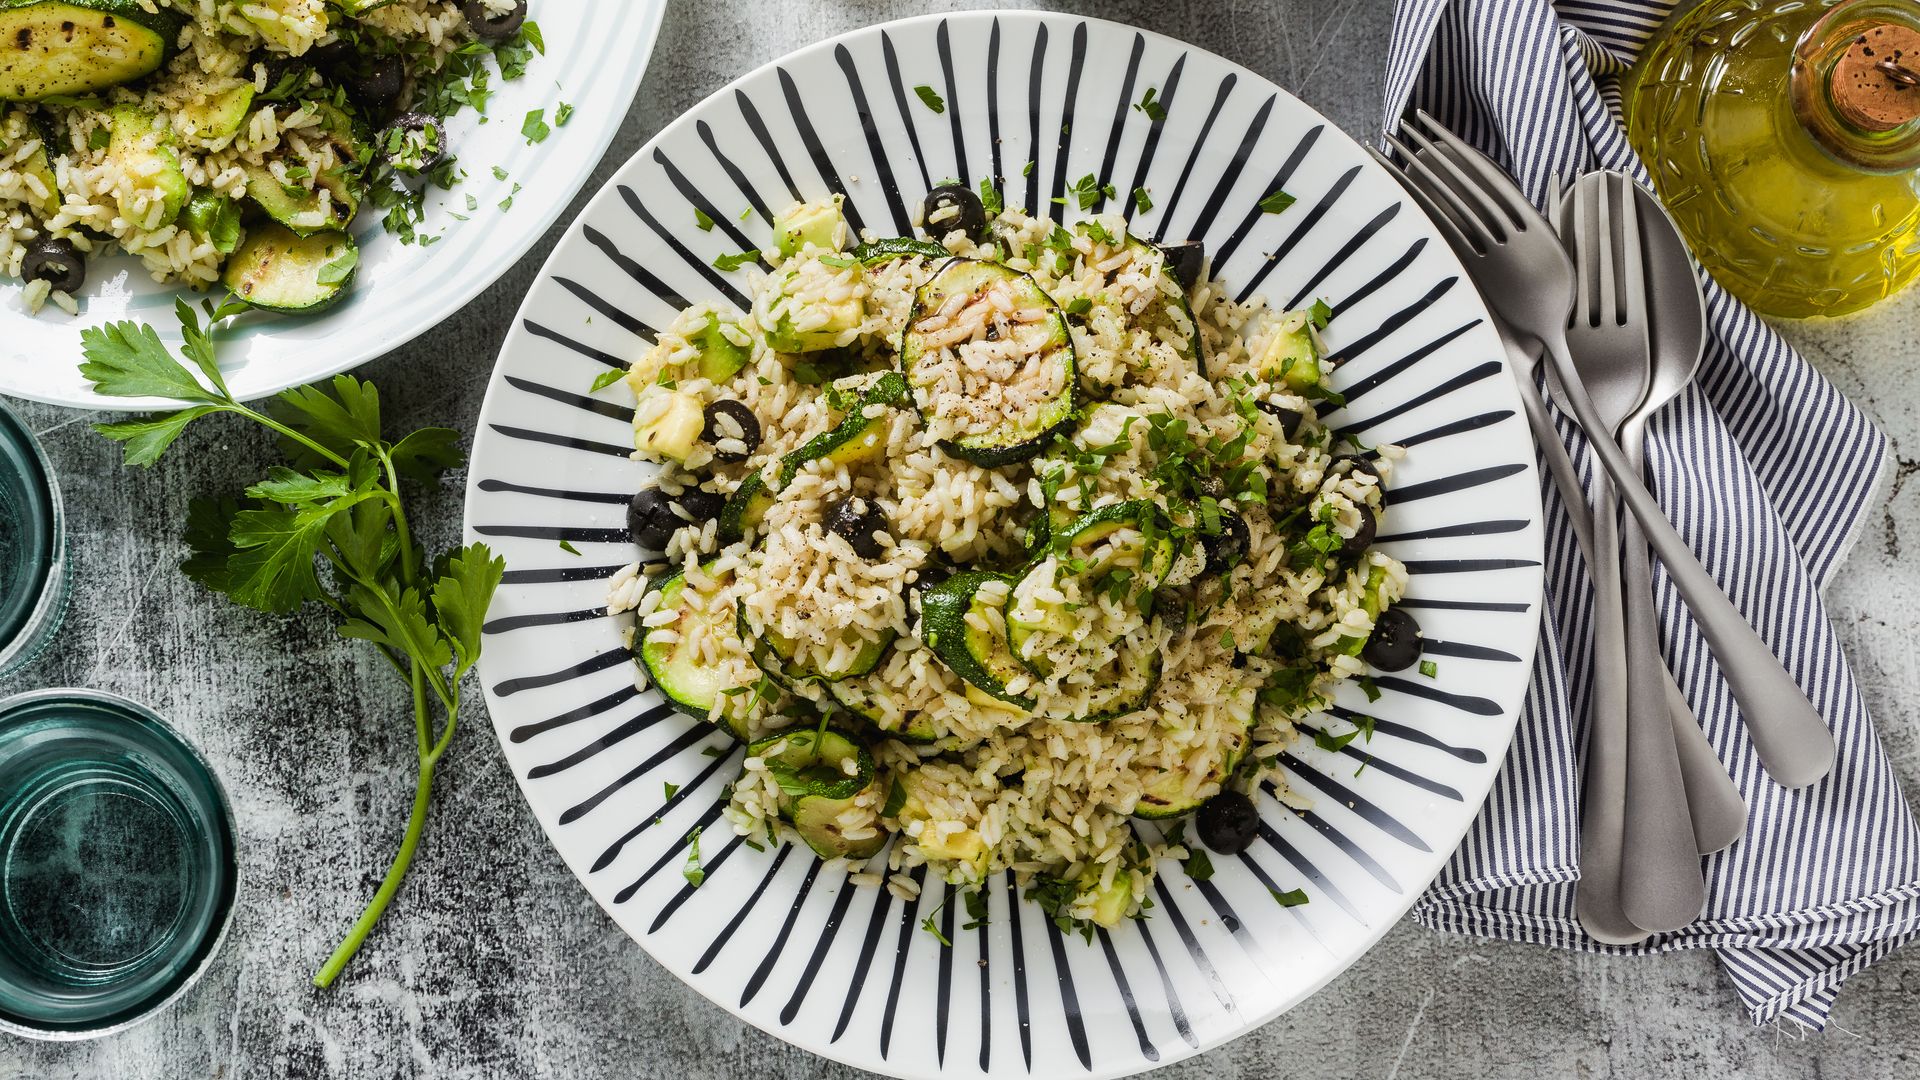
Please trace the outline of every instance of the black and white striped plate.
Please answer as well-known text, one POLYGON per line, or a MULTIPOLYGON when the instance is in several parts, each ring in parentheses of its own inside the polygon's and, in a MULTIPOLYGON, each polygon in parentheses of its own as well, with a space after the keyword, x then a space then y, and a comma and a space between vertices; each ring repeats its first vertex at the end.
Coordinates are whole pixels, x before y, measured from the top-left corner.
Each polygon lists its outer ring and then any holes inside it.
POLYGON ((895 1076, 1122 1076, 1213 1047, 1293 1006, 1354 961, 1405 912, 1463 836, 1505 752, 1528 678, 1541 598, 1540 509, 1531 442, 1485 310, 1444 243, 1385 173, 1313 110, 1253 73, 1176 41, 1115 24, 1056 15, 974 13, 888 23, 817 45, 741 78, 668 127, 615 177, 556 248, 506 342, 482 413, 469 486, 468 533, 505 553, 511 568, 488 622, 484 682, 495 727, 526 797, 562 855, 617 923, 692 987, 754 1024, 828 1057, 895 1076), (1087 940, 1060 932, 1003 879, 988 889, 990 921, 975 928, 949 888, 932 882, 913 905, 824 871, 806 849, 753 850, 721 822, 722 789, 737 772, 741 752, 716 730, 668 711, 656 693, 636 691, 617 621, 604 616, 605 578, 633 558, 623 508, 649 467, 628 459, 630 398, 620 386, 589 396, 595 376, 634 357, 689 299, 746 303, 744 274, 715 271, 714 257, 772 243, 771 214, 790 201, 844 191, 850 220, 884 234, 907 232, 914 202, 943 177, 1003 177, 1009 203, 1061 217, 1061 195, 1085 173, 1154 200, 1132 229, 1157 240, 1203 239, 1233 290, 1291 307, 1324 296, 1336 312, 1327 335, 1349 403, 1330 422, 1410 451, 1396 472, 1381 543, 1413 572, 1407 607, 1422 621, 1438 674, 1381 676, 1375 703, 1349 686, 1335 714, 1377 716, 1376 735, 1331 753, 1304 742, 1283 759, 1293 788, 1315 800, 1306 814, 1264 798, 1259 841, 1200 882, 1165 864, 1148 918, 1087 940), (695 828, 706 880, 695 890, 682 875, 695 828), (1262 214, 1257 201, 1282 187, 1299 201, 1280 215, 1262 214), (1167 112, 1160 122, 1133 106, 1151 87, 1167 112), (1311 902, 1283 908, 1273 895, 1299 888, 1311 902), (937 113, 914 93, 924 83, 945 99, 937 113))

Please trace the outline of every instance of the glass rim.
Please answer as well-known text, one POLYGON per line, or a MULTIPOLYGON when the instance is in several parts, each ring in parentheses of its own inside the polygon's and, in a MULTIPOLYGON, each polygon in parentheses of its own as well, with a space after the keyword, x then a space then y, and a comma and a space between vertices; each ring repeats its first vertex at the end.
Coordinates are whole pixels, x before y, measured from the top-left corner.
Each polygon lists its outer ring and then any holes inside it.
POLYGON ((47 517, 42 538, 49 550, 48 563, 37 598, 9 640, 0 643, 0 679, 6 678, 37 656, 57 627, 63 611, 68 583, 66 571, 66 544, 63 497, 58 480, 42 445, 18 415, 0 397, 0 442, 14 449, 20 459, 36 471, 31 478, 46 501, 47 517))
POLYGON ((223 947, 231 929, 238 903, 240 869, 234 811, 226 787, 201 751, 153 709, 129 697, 109 691, 55 686, 0 697, 0 726, 20 710, 51 701, 67 701, 107 708, 145 723, 180 750, 213 795, 218 818, 209 824, 218 830, 227 873, 218 918, 185 953, 190 956, 182 975, 162 992, 136 1005, 132 1014, 118 1013, 97 1025, 66 1028, 34 1027, 0 1013, 0 1033, 43 1042, 79 1042, 117 1034, 149 1021, 170 1009, 199 983, 223 947))

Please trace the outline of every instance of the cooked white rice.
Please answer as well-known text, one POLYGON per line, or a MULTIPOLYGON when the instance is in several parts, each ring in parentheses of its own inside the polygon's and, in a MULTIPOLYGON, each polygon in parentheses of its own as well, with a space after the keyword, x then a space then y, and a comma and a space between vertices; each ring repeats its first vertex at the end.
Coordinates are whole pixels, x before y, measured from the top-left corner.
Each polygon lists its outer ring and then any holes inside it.
MULTIPOLYGON (((0 107, 0 274, 19 279, 29 247, 42 238, 68 239, 79 252, 119 251, 138 256, 156 281, 206 288, 218 280, 225 256, 210 237, 195 234, 151 178, 128 173, 109 152, 106 139, 107 110, 124 104, 142 107, 157 116, 157 128, 144 139, 169 146, 192 188, 240 201, 246 197, 246 167, 263 167, 291 191, 319 195, 319 208, 296 226, 318 228, 331 224, 331 195, 319 181, 331 171, 359 168, 328 135, 316 106, 297 100, 266 101, 272 64, 340 41, 347 19, 390 37, 405 50, 409 88, 420 75, 439 70, 456 48, 472 39, 459 5, 441 0, 395 0, 352 17, 318 0, 138 0, 150 12, 174 11, 185 19, 172 55, 156 73, 90 97, 0 107), (248 85, 258 94, 237 133, 212 135, 195 123, 194 111, 248 85), (33 163, 44 144, 54 182, 50 187, 33 163)), ((72 311, 73 300, 35 281, 24 294, 34 312, 49 299, 72 311)), ((311 74, 311 95, 324 100, 334 91, 311 74)), ((514 0, 483 0, 490 11, 505 14, 514 0)))
MULTIPOLYGON (((1106 925, 1139 909, 1158 856, 1188 854, 1177 836, 1152 846, 1137 838, 1133 817, 1163 799, 1190 808, 1222 790, 1268 784, 1296 803, 1272 761, 1339 681, 1366 671, 1356 646, 1405 588, 1405 568, 1377 550, 1303 560, 1298 549, 1307 530, 1335 547, 1377 521, 1393 448, 1356 467, 1295 385, 1262 366, 1270 342, 1310 332, 1305 315, 1234 303, 1217 282, 1201 280, 1189 298, 1206 357, 1206 375, 1182 351, 1194 328, 1156 251, 1124 240, 1124 221, 1114 216, 1070 234, 1011 211, 998 217, 991 248, 978 248, 956 230, 943 241, 957 255, 1003 256, 1068 312, 1081 390, 1103 402, 1081 411, 1079 443, 1103 449, 1091 462, 1059 448, 1015 465, 988 469, 959 460, 942 441, 989 429, 1057 391, 1057 379, 1028 363, 1044 317, 1010 294, 960 298, 914 323, 936 354, 919 374, 914 408, 874 408, 885 450, 853 467, 815 460, 800 468, 745 539, 723 544, 715 521, 688 522, 665 547, 668 569, 684 573, 692 607, 663 607, 636 563, 612 579, 610 610, 634 613, 649 643, 700 634, 699 656, 740 692, 714 704, 712 717, 753 738, 827 723, 866 745, 877 776, 832 822, 843 837, 893 838, 879 859, 853 861, 854 881, 911 896, 914 867, 959 884, 1011 869, 1023 883, 1051 883, 1050 911, 1106 925), (1101 595, 1067 551, 1029 553, 1024 541, 1034 517, 1051 509, 1064 519, 1130 500, 1166 500, 1155 431, 1180 420, 1196 441, 1240 438, 1269 499, 1238 504, 1248 535, 1246 556, 1220 577, 1200 572, 1205 554, 1191 537, 1152 614, 1143 614, 1136 594, 1101 595), (1020 649, 1034 670, 1005 684, 1037 700, 1029 711, 973 690, 922 638, 917 581, 947 565, 1021 571, 1020 585, 984 584, 976 629, 1004 636, 1004 616, 1034 617, 1048 605, 1074 613, 1071 627, 1032 634, 1020 649), (855 680, 866 716, 856 715, 818 682, 771 688, 732 619, 705 622, 682 612, 731 610, 751 636, 775 635, 815 670, 844 670, 864 646, 885 647, 877 668, 855 680), (1064 719, 1088 715, 1116 675, 1155 656, 1162 670, 1146 705, 1092 724, 1064 719), (863 557, 822 518, 848 497, 869 502, 886 520, 875 557, 863 557), (1300 656, 1237 646, 1279 623, 1295 628, 1300 656)), ((744 402, 761 423, 762 440, 746 463, 721 464, 705 442, 666 466, 657 484, 670 494, 696 487, 725 494, 838 423, 880 376, 854 372, 817 386, 801 380, 824 353, 778 353, 766 340, 780 328, 831 330, 830 307, 858 297, 865 315, 830 338, 881 368, 895 368, 917 290, 935 274, 939 261, 918 256, 866 265, 811 246, 756 278, 752 313, 690 309, 631 368, 643 428, 673 395, 744 402), (697 336, 715 313, 727 340, 751 349, 746 369, 719 384, 699 376, 697 336)), ((757 751, 734 786, 727 817, 743 836, 779 832, 795 801, 757 751)), ((1108 568, 1142 572, 1125 528, 1113 540, 1108 568)))

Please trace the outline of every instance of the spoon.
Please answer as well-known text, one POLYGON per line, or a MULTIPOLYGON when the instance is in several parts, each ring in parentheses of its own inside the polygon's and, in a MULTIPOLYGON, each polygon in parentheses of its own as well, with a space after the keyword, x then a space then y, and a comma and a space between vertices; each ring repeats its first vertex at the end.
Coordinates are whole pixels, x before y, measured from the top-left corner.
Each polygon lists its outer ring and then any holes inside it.
MULTIPOLYGON (((1651 193, 1634 184, 1646 264, 1652 366, 1647 396, 1622 426, 1620 444, 1631 466, 1646 475, 1646 434, 1649 420, 1691 383, 1701 363, 1707 338, 1704 296, 1684 243, 1670 217, 1651 193)), ((1744 834, 1748 810, 1741 795, 1701 729, 1689 705, 1657 652, 1662 629, 1651 601, 1651 562, 1647 542, 1637 520, 1629 514, 1624 522, 1622 575, 1629 641, 1650 644, 1663 694, 1667 701, 1698 851, 1702 855, 1724 849, 1744 834)), ((1630 689, 1629 701, 1638 700, 1630 689)))

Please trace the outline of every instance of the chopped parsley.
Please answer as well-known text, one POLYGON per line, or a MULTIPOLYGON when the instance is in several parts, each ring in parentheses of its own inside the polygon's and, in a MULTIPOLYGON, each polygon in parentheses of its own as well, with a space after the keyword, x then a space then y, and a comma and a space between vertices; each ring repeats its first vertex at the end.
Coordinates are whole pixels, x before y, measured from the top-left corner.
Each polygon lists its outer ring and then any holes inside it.
POLYGON ((1317 747, 1328 752, 1338 752, 1349 744, 1360 735, 1360 730, 1357 726, 1354 730, 1339 736, 1328 735, 1324 730, 1316 730, 1314 734, 1314 742, 1317 747))
POLYGON ((1186 873, 1191 879, 1198 881, 1206 881, 1211 879, 1214 874, 1214 868, 1210 858, 1206 851, 1196 848, 1191 850, 1183 865, 1186 873))
POLYGON ((914 87, 914 92, 925 105, 936 114, 944 113, 946 108, 944 100, 932 87, 922 84, 914 87))
POLYGON ((1331 308, 1323 299, 1316 299, 1308 311, 1309 321, 1315 329, 1325 329, 1334 314, 1331 308))
POLYGON ((935 917, 946 905, 948 899, 944 899, 921 921, 921 929, 930 934, 944 947, 951 947, 952 943, 944 934, 936 923, 935 917))
POLYGON ((988 217, 998 216, 1004 209, 1004 201, 998 188, 991 178, 982 178, 979 183, 979 192, 983 210, 988 217))
POLYGON ((1309 898, 1303 889, 1294 889, 1283 893, 1270 887, 1268 890, 1277 903, 1284 907, 1291 907, 1304 905, 1309 902, 1309 898))
POLYGON ((350 278, 359 263, 359 253, 357 248, 349 246, 343 250, 341 254, 321 266, 317 274, 317 283, 324 285, 337 285, 350 278))
POLYGON ((559 541, 560 549, 577 557, 582 556, 582 552, 569 541, 565 539, 559 541))
POLYGON ((679 791, 681 786, 670 782, 664 782, 664 799, 671 800, 679 791))
POLYGON ((695 827, 686 838, 689 845, 688 854, 682 870, 682 875, 692 888, 697 888, 701 886, 705 878, 705 873, 702 867, 699 847, 700 827, 695 827))
POLYGON ((961 927, 966 930, 972 930, 989 925, 989 905, 987 896, 979 888, 967 890, 961 895, 970 920, 961 927))
POLYGON ((1420 674, 1425 677, 1430 679, 1437 678, 1438 667, 1434 661, 1428 660, 1422 660, 1419 664, 1418 669, 1420 674))
POLYGON ((1366 695, 1369 702, 1377 702, 1382 695, 1371 676, 1359 676, 1354 681, 1366 695))
POLYGON ((703 756, 714 758, 718 758, 724 756, 727 751, 725 747, 710 745, 703 748, 702 752, 703 756))
POLYGON ((553 123, 555 127, 563 127, 567 125, 575 111, 575 107, 571 103, 561 102, 556 107, 553 123))
POLYGON ((590 389, 590 393, 596 392, 621 381, 628 374, 618 367, 607 370, 596 377, 590 389))
POLYGON ((1030 177, 1033 173, 1035 166, 1035 161, 1031 158, 1023 167, 1021 175, 1024 177, 1030 177))
POLYGON ((533 145, 544 141, 551 133, 552 129, 546 121, 544 107, 527 112, 521 131, 527 141, 527 145, 533 145))
POLYGON ((761 258, 761 252, 757 249, 750 249, 739 254, 727 255, 723 254, 715 258, 712 265, 716 268, 723 271, 732 271, 750 263, 755 263, 761 258))
POLYGON ((1140 102, 1135 104, 1134 108, 1145 113, 1153 123, 1159 123, 1165 119, 1166 113, 1163 105, 1157 99, 1157 88, 1149 86, 1140 102))
POLYGON ((1258 204, 1260 210, 1267 214, 1280 214, 1296 202, 1296 198, 1283 191, 1276 190, 1260 200, 1258 204))
POLYGON ((1144 213, 1152 209, 1154 204, 1147 189, 1143 187, 1137 187, 1132 191, 1132 196, 1137 212, 1144 213))
POLYGON ((697 227, 702 231, 709 232, 714 228, 715 222, 706 212, 695 206, 694 216, 697 227))

